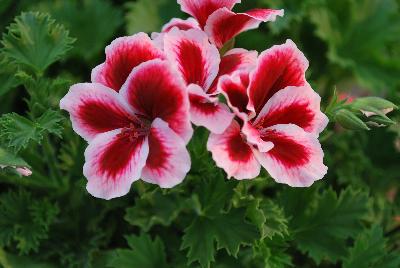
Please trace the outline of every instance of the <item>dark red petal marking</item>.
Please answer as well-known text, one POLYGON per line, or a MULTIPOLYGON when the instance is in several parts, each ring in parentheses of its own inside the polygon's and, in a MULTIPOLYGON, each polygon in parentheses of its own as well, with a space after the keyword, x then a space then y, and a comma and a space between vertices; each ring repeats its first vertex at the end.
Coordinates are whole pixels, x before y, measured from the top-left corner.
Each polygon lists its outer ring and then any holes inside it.
POLYGON ((194 108, 202 111, 202 113, 209 115, 214 114, 219 109, 216 103, 209 102, 208 100, 201 96, 193 94, 189 94, 189 98, 191 106, 194 108))
POLYGON ((133 70, 121 92, 122 97, 130 104, 137 113, 141 114, 151 122, 157 118, 159 118, 167 122, 172 129, 186 141, 191 135, 191 128, 189 116, 189 104, 186 90, 182 80, 180 80, 178 74, 172 70, 168 62, 159 60, 155 60, 142 64, 133 70))
POLYGON ((106 52, 107 56, 104 64, 98 67, 98 71, 95 68, 93 76, 94 82, 98 82, 113 89, 118 92, 119 91, 134 67, 153 59, 163 58, 162 52, 158 49, 155 46, 147 35, 143 33, 140 33, 134 36, 118 38, 111 45, 106 48, 106 52))
POLYGON ((114 181, 118 180, 119 176, 124 172, 126 168, 132 160, 133 157, 141 147, 144 141, 144 137, 140 137, 136 139, 129 139, 131 138, 121 136, 121 137, 112 141, 105 150, 99 157, 98 164, 99 162, 99 172, 104 176, 114 181))
POLYGON ((182 40, 179 45, 179 51, 178 58, 180 69, 182 73, 185 80, 186 84, 196 84, 202 87, 204 87, 207 79, 207 75, 205 71, 202 67, 206 65, 205 59, 202 54, 202 48, 197 44, 191 41, 186 40, 182 40))
POLYGON ((236 134, 238 135, 231 136, 227 141, 227 148, 229 155, 230 159, 233 161, 246 162, 250 160, 252 158, 253 154, 251 149, 249 145, 245 142, 243 138, 240 134, 240 132, 236 134))
POLYGON ((161 170, 165 168, 165 164, 167 164, 166 159, 170 157, 171 153, 167 151, 165 146, 160 139, 160 136, 153 133, 149 137, 149 155, 146 163, 146 167, 150 169, 157 170, 161 170))
POLYGON ((270 98, 277 92, 289 86, 302 86, 307 84, 305 73, 308 67, 308 61, 301 52, 297 48, 293 42, 288 40, 285 45, 275 46, 264 52, 260 55, 257 68, 252 74, 250 78, 249 97, 257 115, 270 98))
POLYGON ((298 166, 302 166, 308 163, 311 157, 309 149, 304 145, 299 143, 294 139, 279 132, 274 130, 267 130, 262 133, 262 139, 265 141, 269 141, 273 143, 274 147, 267 154, 278 161, 287 168, 293 168, 298 166))
POLYGON ((224 7, 231 10, 236 3, 240 2, 240 0, 178 0, 178 4, 180 4, 182 11, 187 13, 191 15, 198 20, 199 23, 202 29, 205 25, 209 16, 216 10, 224 7))
POLYGON ((237 109, 238 112, 247 114, 248 110, 247 109, 248 102, 249 100, 247 94, 247 89, 249 81, 248 80, 248 76, 245 72, 233 77, 227 76, 222 77, 219 86, 220 90, 226 97, 230 106, 237 109))
POLYGON ((276 16, 283 16, 283 11, 279 10, 263 9, 258 9, 249 11, 245 13, 235 13, 225 8, 221 8, 212 14, 208 19, 205 28, 206 33, 209 35, 213 43, 219 48, 223 47, 226 42, 227 42, 239 34, 245 31, 252 29, 257 28, 261 22, 272 21, 276 20, 276 16))

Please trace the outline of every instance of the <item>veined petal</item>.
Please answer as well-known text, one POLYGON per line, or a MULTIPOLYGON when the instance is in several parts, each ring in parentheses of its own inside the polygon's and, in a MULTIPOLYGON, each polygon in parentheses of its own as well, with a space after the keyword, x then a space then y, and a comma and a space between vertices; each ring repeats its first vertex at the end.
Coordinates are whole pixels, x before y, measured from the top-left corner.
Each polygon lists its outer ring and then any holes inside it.
POLYGON ((215 11, 219 9, 224 7, 230 10, 233 8, 236 3, 240 3, 242 0, 180 0, 176 1, 181 5, 181 10, 186 13, 187 13, 196 18, 202 28, 203 28, 206 23, 209 16, 215 11))
POLYGON ((70 112, 70 117, 74 131, 88 141, 92 139, 98 134, 125 127, 131 123, 131 116, 133 113, 127 104, 120 100, 118 96, 118 93, 100 84, 90 83, 73 85, 66 96, 60 101, 60 108, 70 112))
POLYGON ((251 179, 257 177, 260 172, 260 165, 253 153, 251 148, 243 139, 240 133, 240 125, 234 120, 224 133, 218 134, 211 133, 207 144, 207 148, 212 154, 212 156, 217 166, 225 170, 229 178, 233 177, 240 180, 245 179, 251 179))
POLYGON ((242 128, 242 132, 246 138, 247 142, 252 145, 259 151, 264 153, 270 151, 274 146, 274 145, 271 141, 267 141, 263 140, 261 135, 260 130, 253 127, 251 123, 245 121, 242 128))
POLYGON ((249 71, 256 66, 258 53, 257 51, 249 51, 244 49, 236 48, 229 51, 222 57, 221 62, 219 66, 219 71, 217 76, 212 85, 208 91, 208 94, 212 94, 219 93, 217 87, 219 78, 225 75, 229 75, 240 70, 249 71))
POLYGON ((230 125, 234 115, 230 112, 228 107, 224 103, 219 103, 217 98, 212 98, 207 95, 199 86, 193 84, 188 87, 189 92, 190 106, 191 121, 196 125, 205 127, 214 133, 220 134, 230 125))
POLYGON ((206 33, 210 36, 210 40, 219 48, 223 48, 224 44, 239 34, 243 32, 248 30, 257 28, 261 22, 275 21, 277 16, 283 16, 284 12, 283 10, 261 9, 256 9, 243 13, 235 13, 226 8, 222 8, 217 10, 209 16, 204 29, 206 33))
POLYGON ((185 20, 177 18, 173 18, 173 19, 162 27, 162 32, 166 33, 167 32, 171 31, 174 27, 176 27, 180 30, 198 29, 201 30, 199 23, 193 18, 189 18, 185 20))
POLYGON ((88 180, 87 189, 89 193, 96 197, 106 199, 107 200, 125 195, 129 192, 132 183, 140 178, 142 170, 145 165, 149 150, 148 139, 144 136, 134 139, 121 135, 121 128, 107 133, 100 134, 93 140, 89 144, 85 152, 85 163, 83 173, 88 180))
POLYGON ((120 96, 130 104, 136 112, 140 114, 147 120, 151 122, 157 118, 160 118, 168 123, 170 128, 180 135, 185 142, 189 141, 193 133, 193 130, 190 122, 189 109, 189 103, 187 91, 183 82, 175 71, 171 68, 169 63, 165 61, 156 59, 142 64, 134 69, 121 89, 120 96))
POLYGON ((119 91, 134 67, 139 65, 144 62, 154 59, 160 58, 160 59, 164 58, 162 51, 156 47, 146 33, 139 33, 132 36, 123 37, 115 39, 106 49, 106 62, 98 66, 92 71, 92 82, 100 83, 118 92, 119 91))
POLYGON ((245 121, 247 121, 248 116, 248 112, 247 107, 249 100, 247 94, 247 90, 249 82, 249 76, 247 72, 237 72, 231 75, 226 75, 222 76, 219 80, 218 86, 219 90, 218 91, 222 93, 225 97, 229 106, 234 112, 238 117, 245 121))
POLYGON ((313 184, 314 182, 323 178, 327 172, 327 168, 323 163, 323 158, 324 154, 316 135, 311 134, 306 132, 298 126, 293 125, 277 125, 266 129, 263 133, 263 139, 271 142, 275 145, 270 151, 263 153, 254 150, 256 156, 260 163, 269 173, 274 180, 280 183, 288 184, 293 187, 307 187, 313 184))
POLYGON ((220 62, 220 57, 218 49, 214 46, 210 44, 207 35, 203 32, 199 30, 193 29, 186 31, 181 31, 177 29, 174 29, 164 35, 164 49, 167 56, 172 65, 180 72, 187 85, 192 84, 197 84, 205 90, 207 90, 217 76, 220 62))
POLYGON ((294 124, 302 128, 307 132, 318 134, 323 131, 329 122, 329 120, 326 115, 321 112, 320 108, 321 98, 309 85, 299 87, 288 87, 279 91, 270 98, 255 120, 253 124, 254 125, 264 129, 279 124, 294 124))
POLYGON ((308 62, 304 55, 291 40, 287 40, 285 44, 275 46, 263 52, 259 57, 257 66, 250 76, 250 85, 248 90, 248 94, 250 99, 248 109, 258 114, 272 96, 277 92, 289 86, 301 87, 307 84, 305 73, 308 68, 308 62))
POLYGON ((142 173, 142 179, 147 182, 157 184, 163 188, 171 188, 182 182, 190 169, 191 163, 190 156, 185 146, 185 142, 172 130, 169 128, 167 123, 160 119, 155 119, 150 130, 149 141, 149 148, 150 152, 145 166, 142 173))

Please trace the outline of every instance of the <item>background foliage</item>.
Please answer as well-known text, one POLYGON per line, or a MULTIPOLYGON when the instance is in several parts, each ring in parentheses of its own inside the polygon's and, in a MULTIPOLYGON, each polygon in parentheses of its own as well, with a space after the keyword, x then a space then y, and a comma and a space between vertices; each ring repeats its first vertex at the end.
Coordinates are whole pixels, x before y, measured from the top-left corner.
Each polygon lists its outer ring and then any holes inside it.
MULTIPOLYGON (((252 181, 227 181, 223 172, 215 167, 204 145, 208 135, 204 129, 196 129, 196 134, 189 146, 193 164, 192 171, 182 185, 170 190, 163 190, 148 184, 136 182, 128 196, 110 201, 97 200, 87 194, 82 173, 84 142, 73 132, 65 114, 58 110, 58 102, 72 83, 89 80, 90 69, 104 60, 104 47, 115 37, 140 31, 159 31, 161 25, 173 17, 184 17, 175 1, 165 0, 110 1, 104 0, 0 0, 0 29, 3 33, 0 56, 0 165, 32 167, 33 173, 31 177, 20 177, 11 167, 0 171, 0 267, 119 267, 161 268, 166 267, 262 267, 269 268, 294 267, 397 268, 400 264, 400 125, 365 132, 345 131, 332 123, 321 138, 329 171, 325 179, 306 189, 294 189, 274 183, 267 173, 252 181)), ((261 7, 285 8, 286 16, 273 24, 263 24, 260 30, 244 33, 237 40, 237 46, 260 51, 291 38, 300 46, 310 61, 309 79, 327 105, 335 87, 342 93, 352 96, 378 95, 400 104, 400 17, 398 0, 246 0, 237 10, 261 7)))

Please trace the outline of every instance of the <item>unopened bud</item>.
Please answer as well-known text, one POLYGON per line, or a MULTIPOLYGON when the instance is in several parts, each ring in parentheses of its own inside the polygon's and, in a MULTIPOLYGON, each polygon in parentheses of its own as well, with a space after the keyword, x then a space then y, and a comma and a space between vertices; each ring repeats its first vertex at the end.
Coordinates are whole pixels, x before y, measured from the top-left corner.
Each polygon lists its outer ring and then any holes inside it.
POLYGON ((368 126, 359 118, 353 113, 350 111, 346 109, 341 109, 343 110, 338 111, 335 116, 335 120, 343 127, 350 130, 370 130, 368 126))
POLYGON ((385 115, 398 108, 396 105, 389 101, 382 98, 376 97, 366 97, 362 98, 359 98, 356 100, 351 104, 351 108, 357 110, 361 111, 366 117, 370 117, 376 115, 381 115, 381 116, 385 115))

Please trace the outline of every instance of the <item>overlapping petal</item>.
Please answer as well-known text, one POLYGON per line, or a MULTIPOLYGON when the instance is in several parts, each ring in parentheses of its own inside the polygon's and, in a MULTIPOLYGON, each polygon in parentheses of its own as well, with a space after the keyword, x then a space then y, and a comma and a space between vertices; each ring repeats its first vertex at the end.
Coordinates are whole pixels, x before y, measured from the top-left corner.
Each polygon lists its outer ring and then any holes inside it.
POLYGON ((204 126, 212 132, 218 134, 223 132, 230 124, 234 116, 229 110, 229 109, 225 104, 218 102, 218 98, 213 98, 207 95, 198 85, 192 84, 189 88, 190 110, 191 120, 195 125, 204 126))
POLYGON ((256 156, 262 165, 277 182, 287 184, 293 187, 307 187, 311 185, 316 181, 322 179, 327 172, 327 168, 323 163, 323 157, 324 155, 316 135, 308 133, 296 125, 291 124, 289 125, 277 125, 263 130, 261 135, 262 139, 273 143, 274 147, 267 152, 262 153, 256 150, 254 150, 256 156))
POLYGON ((257 66, 250 76, 250 85, 248 90, 249 100, 248 109, 254 112, 254 115, 258 114, 272 96, 277 92, 289 86, 301 87, 307 84, 305 73, 308 67, 308 62, 304 55, 290 39, 285 44, 275 46, 263 52, 259 57, 257 66))
POLYGON ((217 10, 221 8, 226 8, 230 11, 236 3, 240 3, 242 0, 178 0, 178 4, 180 4, 182 11, 187 13, 196 18, 202 28, 204 27, 206 23, 209 16, 217 10))
POLYGON ((160 58, 160 59, 164 58, 162 51, 158 48, 156 46, 146 33, 139 33, 132 36, 118 38, 111 43, 106 49, 106 61, 92 70, 92 82, 100 83, 118 92, 119 91, 134 67, 139 65, 144 62, 155 59, 160 58))
POLYGON ((218 167, 223 168, 229 177, 233 177, 237 179, 252 179, 259 175, 260 171, 260 165, 252 151, 252 149, 245 141, 241 135, 240 126, 237 121, 234 120, 224 133, 220 134, 215 134, 211 133, 207 144, 207 148, 212 154, 212 156, 218 167))
POLYGON ((146 163, 149 152, 148 138, 144 136, 133 139, 127 136, 121 135, 121 128, 101 134, 97 135, 95 139, 90 142, 88 147, 85 152, 85 163, 83 171, 85 176, 88 180, 87 189, 89 193, 96 197, 106 199, 110 199, 126 195, 129 191, 132 183, 140 178, 141 172, 146 163))
POLYGON ((161 119, 168 123, 170 128, 178 134, 186 142, 190 141, 193 131, 190 123, 189 110, 189 102, 185 85, 176 72, 171 68, 169 63, 165 61, 156 59, 142 64, 134 69, 123 86, 120 93, 121 97, 129 103, 136 112, 141 115, 142 119, 151 122, 157 118, 161 119))
POLYGON ((199 23, 193 18, 189 18, 185 20, 177 18, 173 18, 173 19, 162 27, 162 32, 165 33, 170 31, 175 27, 181 30, 197 29, 201 30, 199 23))
POLYGON ((263 22, 271 21, 275 21, 277 16, 283 16, 284 12, 283 10, 261 9, 256 9, 243 13, 233 13, 230 9, 226 8, 220 8, 210 15, 206 22, 204 29, 206 33, 210 36, 210 40, 219 48, 223 48, 224 44, 239 34, 245 31, 256 28, 263 22))
POLYGON ((280 124, 295 124, 308 132, 318 134, 324 130, 329 121, 326 115, 321 112, 320 107, 321 97, 308 85, 300 87, 288 87, 279 91, 274 95, 268 101, 253 123, 253 125, 262 128, 266 128, 280 124))
POLYGON ((60 102, 60 108, 69 112, 74 130, 77 133, 85 139, 89 141, 99 134, 127 126, 132 122, 130 120, 132 112, 127 104, 119 99, 118 93, 100 84, 90 83, 85 83, 83 84, 77 84, 71 87, 68 93, 60 102))
POLYGON ((174 131, 170 129, 167 123, 160 119, 155 119, 150 129, 149 142, 149 150, 150 152, 145 166, 142 173, 142 179, 147 182, 157 184, 163 188, 171 188, 182 182, 190 169, 191 163, 190 156, 181 137, 177 135, 174 131))
POLYGON ((230 75, 241 70, 247 72, 256 66, 257 60, 257 55, 258 55, 257 51, 249 51, 244 49, 236 48, 227 52, 222 58, 219 67, 219 71, 217 76, 212 85, 209 89, 207 93, 209 94, 220 93, 217 88, 218 82, 221 77, 225 75, 230 75))
POLYGON ((220 57, 218 49, 209 43, 207 35, 203 32, 199 30, 193 29, 186 31, 181 31, 177 29, 174 29, 164 35, 164 50, 170 62, 182 76, 187 85, 192 84, 197 84, 205 90, 207 90, 211 85, 218 73, 220 61, 220 57))

